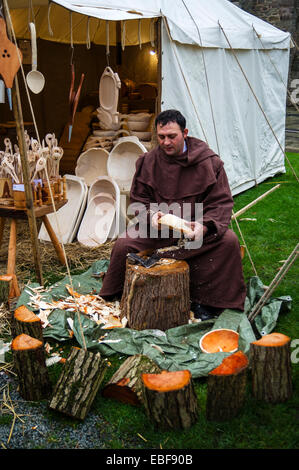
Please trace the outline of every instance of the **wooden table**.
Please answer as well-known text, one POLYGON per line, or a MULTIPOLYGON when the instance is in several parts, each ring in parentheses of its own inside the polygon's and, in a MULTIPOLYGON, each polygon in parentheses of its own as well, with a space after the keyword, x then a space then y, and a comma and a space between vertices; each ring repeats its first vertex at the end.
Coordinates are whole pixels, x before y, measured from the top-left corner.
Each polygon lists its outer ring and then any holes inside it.
MULTIPOLYGON (((1 246, 6 219, 10 219, 10 232, 8 250, 7 270, 7 274, 13 276, 10 289, 9 298, 18 297, 20 294, 15 274, 16 252, 17 224, 18 220, 27 220, 27 210, 15 208, 14 206, 0 205, 0 246, 1 246)), ((47 215, 54 212, 52 204, 50 205, 34 206, 35 218, 41 218, 45 226, 57 254, 59 261, 64 265, 67 263, 60 243, 51 225, 47 215)), ((67 203, 67 200, 63 200, 55 203, 55 210, 57 211, 67 203)))

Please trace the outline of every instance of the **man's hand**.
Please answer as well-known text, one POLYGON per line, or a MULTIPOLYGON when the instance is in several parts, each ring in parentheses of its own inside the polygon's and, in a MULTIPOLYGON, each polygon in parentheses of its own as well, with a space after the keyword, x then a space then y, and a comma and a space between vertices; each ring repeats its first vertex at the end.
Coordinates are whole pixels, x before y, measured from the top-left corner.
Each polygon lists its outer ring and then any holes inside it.
POLYGON ((158 222, 160 218, 164 215, 164 213, 160 211, 157 211, 152 217, 151 222, 152 226, 157 229, 161 228, 160 227, 159 223, 158 222))
POLYGON ((204 237, 208 230, 208 228, 198 222, 194 221, 195 222, 186 222, 186 226, 187 224, 190 228, 190 234, 187 235, 190 240, 200 240, 204 237))

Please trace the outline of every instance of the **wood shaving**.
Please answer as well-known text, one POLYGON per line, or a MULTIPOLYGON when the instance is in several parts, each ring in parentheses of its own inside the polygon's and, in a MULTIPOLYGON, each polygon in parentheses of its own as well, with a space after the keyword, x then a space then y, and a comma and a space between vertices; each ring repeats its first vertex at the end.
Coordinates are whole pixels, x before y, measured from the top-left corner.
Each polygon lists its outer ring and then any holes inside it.
MULTIPOLYGON (((125 327, 126 323, 126 319, 120 319, 121 310, 119 301, 111 302, 106 302, 101 296, 94 294, 80 294, 72 290, 72 288, 68 285, 65 287, 70 295, 62 300, 47 302, 43 301, 41 295, 37 294, 32 294, 28 305, 35 310, 39 310, 38 316, 42 321, 43 328, 49 325, 48 317, 53 310, 58 309, 75 312, 77 309, 83 314, 94 321, 98 324, 104 324, 103 328, 125 327)), ((70 324, 71 331, 73 329, 70 324)))

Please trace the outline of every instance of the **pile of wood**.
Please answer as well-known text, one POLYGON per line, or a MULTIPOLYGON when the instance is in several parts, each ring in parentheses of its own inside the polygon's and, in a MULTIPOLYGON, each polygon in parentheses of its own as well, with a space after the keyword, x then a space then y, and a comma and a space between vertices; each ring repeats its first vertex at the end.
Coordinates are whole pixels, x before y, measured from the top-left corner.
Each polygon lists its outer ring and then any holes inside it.
MULTIPOLYGON (((145 415, 154 426, 161 430, 178 429, 187 429, 198 421, 199 407, 193 379, 189 370, 166 371, 160 369, 158 365, 148 357, 140 354, 128 357, 110 379, 102 386, 108 366, 107 360, 103 359, 100 353, 95 353, 74 346, 62 367, 61 374, 53 388, 50 380, 45 359, 45 349, 41 324, 41 320, 25 306, 20 306, 15 310, 11 320, 11 329, 13 337, 11 345, 15 370, 19 381, 20 394, 26 400, 34 401, 47 399, 49 408, 77 419, 84 420, 91 407, 93 402, 101 387, 101 396, 144 408, 145 415)), ((246 399, 248 374, 249 369, 252 380, 252 394, 256 400, 271 403, 278 403, 288 400, 292 395, 292 388, 290 354, 290 338, 280 333, 273 333, 251 343, 249 358, 240 350, 225 357, 219 366, 209 372, 207 382, 206 420, 211 421, 222 421, 234 418, 241 412, 246 399)))

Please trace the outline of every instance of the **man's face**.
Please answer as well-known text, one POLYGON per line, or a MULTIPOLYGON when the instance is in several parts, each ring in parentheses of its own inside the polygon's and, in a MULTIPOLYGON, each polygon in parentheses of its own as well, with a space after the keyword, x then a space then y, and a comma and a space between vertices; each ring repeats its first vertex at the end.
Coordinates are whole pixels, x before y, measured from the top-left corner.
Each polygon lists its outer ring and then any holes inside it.
POLYGON ((176 122, 169 122, 163 126, 158 123, 157 126, 157 137, 159 145, 166 154, 170 156, 175 156, 179 155, 183 152, 184 144, 184 140, 188 133, 188 129, 184 129, 183 133, 180 127, 176 122))

